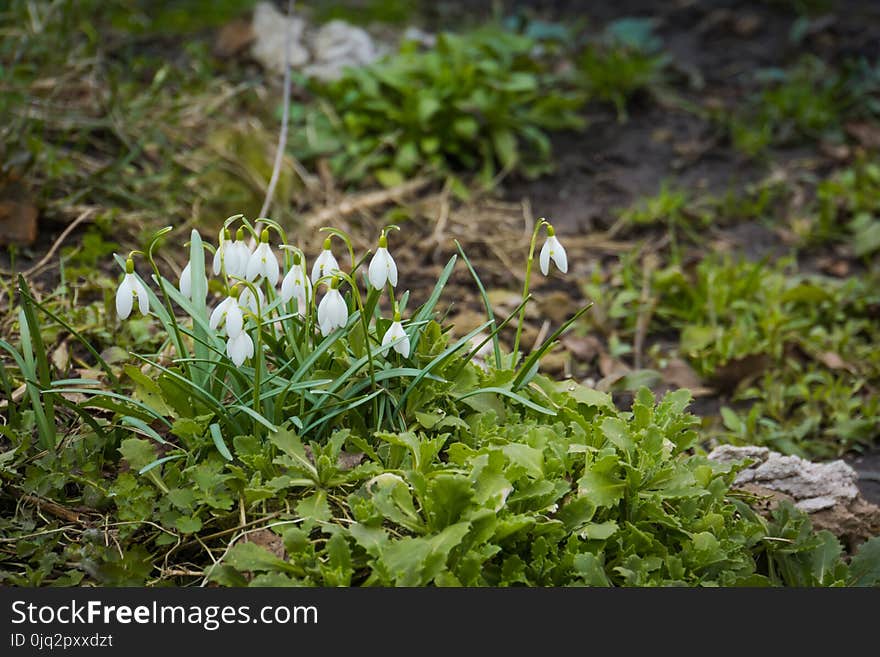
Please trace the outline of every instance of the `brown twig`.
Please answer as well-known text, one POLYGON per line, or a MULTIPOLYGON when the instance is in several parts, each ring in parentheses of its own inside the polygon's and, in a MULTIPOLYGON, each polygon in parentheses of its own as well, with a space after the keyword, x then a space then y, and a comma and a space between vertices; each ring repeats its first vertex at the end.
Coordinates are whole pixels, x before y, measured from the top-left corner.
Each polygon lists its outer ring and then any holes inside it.
POLYGON ((19 496, 22 502, 33 504, 40 510, 44 511, 55 517, 70 523, 81 524, 86 524, 86 521, 82 519, 81 514, 54 502, 27 494, 19 496))

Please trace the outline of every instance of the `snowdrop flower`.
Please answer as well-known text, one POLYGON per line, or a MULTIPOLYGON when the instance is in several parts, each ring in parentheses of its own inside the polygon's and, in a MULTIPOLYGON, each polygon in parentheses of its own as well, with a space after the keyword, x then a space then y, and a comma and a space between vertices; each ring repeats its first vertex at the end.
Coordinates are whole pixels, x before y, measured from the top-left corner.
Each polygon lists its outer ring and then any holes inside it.
POLYGON ((184 296, 191 299, 192 297, 191 263, 188 262, 180 275, 179 284, 179 289, 181 293, 184 296))
POLYGON ((551 259, 562 273, 566 273, 568 268, 567 256, 564 248, 555 236, 554 228, 548 224, 547 227, 547 238, 540 252, 539 261, 541 271, 544 276, 548 275, 551 259))
POLYGON ((215 275, 219 275, 224 268, 227 274, 232 275, 232 271, 236 265, 232 240, 230 230, 224 229, 220 242, 214 254, 213 263, 213 271, 215 275))
POLYGON ((273 288, 277 283, 279 276, 279 263, 269 244, 269 231, 265 229, 262 231, 260 243, 247 261, 245 278, 249 281, 253 281, 260 277, 265 277, 273 288))
POLYGON ((338 278, 334 277, 331 283, 330 288, 322 299, 318 307, 318 322, 322 335, 326 337, 336 329, 344 327, 346 325, 348 317, 348 309, 344 299, 338 290, 339 282, 338 278))
POLYGON ((404 338, 392 347, 396 352, 407 358, 410 352, 410 341, 402 326, 399 312, 395 312, 394 319, 383 338, 381 347, 383 355, 387 355, 390 343, 400 338, 404 338))
POLYGON ((255 298, 250 288, 246 287, 241 292, 238 300, 238 304, 241 309, 249 309, 256 315, 260 315, 260 310, 265 304, 265 297, 262 291, 258 286, 256 289, 257 295, 255 298))
POLYGON ((119 318, 123 320, 128 318, 132 310, 134 298, 137 297, 139 309, 142 315, 146 315, 149 311, 149 300, 147 291, 143 284, 135 277, 133 260, 129 257, 126 262, 126 273, 117 291, 116 298, 116 307, 119 318))
POLYGON ((300 254, 295 252, 293 255, 293 265, 282 281, 281 290, 281 298, 284 303, 288 303, 291 299, 295 299, 297 303, 297 313, 304 318, 311 295, 311 284, 305 274, 300 254))
POLYGON ((245 231, 240 226, 236 232, 235 240, 230 247, 230 254, 233 259, 233 269, 229 274, 238 278, 244 279, 246 275, 247 264, 251 256, 251 250, 247 240, 245 238, 245 231))
POLYGON ((378 290, 382 290, 388 281, 393 287, 397 285, 398 275, 396 263, 388 251, 387 246, 387 240, 384 230, 379 239, 379 246, 369 265, 368 277, 372 286, 378 290))
POLYGON ((224 325, 227 336, 231 338, 237 337, 243 330, 244 319, 239 305, 239 301, 236 297, 236 290, 234 287, 229 296, 216 307, 210 316, 209 323, 210 327, 215 330, 224 325))
MULTIPOLYGON (((192 299, 192 280, 191 263, 188 262, 181 274, 179 281, 179 291, 187 298, 192 299)), ((207 291, 207 277, 204 278, 205 284, 205 288, 207 291)))
POLYGON ((246 359, 254 357, 254 345, 252 340, 246 331, 242 331, 235 337, 230 337, 227 342, 226 351, 227 355, 238 368, 242 365, 246 359))
POLYGON ((340 269, 337 261, 330 250, 331 246, 331 240, 329 237, 324 240, 322 253, 316 259, 313 266, 311 274, 311 279, 313 284, 317 284, 318 280, 324 276, 329 275, 340 269))

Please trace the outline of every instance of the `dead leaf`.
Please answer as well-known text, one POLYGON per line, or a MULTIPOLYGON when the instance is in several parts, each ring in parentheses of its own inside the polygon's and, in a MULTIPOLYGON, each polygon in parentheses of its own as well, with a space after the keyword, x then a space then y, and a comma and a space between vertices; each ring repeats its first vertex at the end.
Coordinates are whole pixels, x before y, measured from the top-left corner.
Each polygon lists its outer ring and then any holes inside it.
POLYGON ((755 34, 761 26, 762 21, 760 16, 756 14, 744 14, 735 18, 732 26, 734 33, 742 37, 749 37, 755 34))
POLYGON ((732 360, 717 368, 709 382, 713 387, 724 393, 731 393, 744 381, 758 376, 768 368, 771 362, 770 356, 762 353, 749 355, 741 358, 732 360))
POLYGON ((570 356, 567 352, 559 350, 555 350, 546 354, 541 358, 540 367, 542 371, 553 374, 560 374, 566 371, 567 367, 569 366, 570 356))
POLYGON ((846 162, 851 156, 852 152, 850 147, 845 144, 836 144, 822 140, 819 145, 819 150, 830 159, 840 162, 846 162))
POLYGON ((848 363, 838 354, 832 351, 827 351, 816 354, 815 358, 824 365, 830 369, 835 370, 853 370, 852 366, 848 363))
POLYGON ((248 542, 253 543, 264 548, 280 559, 286 560, 287 556, 282 537, 267 529, 260 529, 244 535, 243 542, 248 542))
POLYGON ((337 460, 337 468, 342 471, 347 471, 352 469, 360 464, 364 457, 364 452, 351 452, 341 451, 337 460))
POLYGON ((626 363, 617 359, 606 353, 602 353, 599 357, 599 369, 601 374, 606 378, 614 375, 618 375, 622 376, 632 370, 626 363))
POLYGON ((823 257, 816 262, 818 267, 822 272, 836 277, 843 278, 849 275, 851 268, 851 264, 849 260, 839 258, 823 257))
POLYGON ((686 388, 692 390, 703 388, 703 383, 701 379, 694 369, 685 361, 679 358, 672 358, 661 371, 664 382, 677 388, 686 388))
MULTIPOLYGON (((521 294, 510 290, 502 289, 493 289, 486 292, 491 306, 496 315, 502 318, 507 316, 513 312, 521 302, 522 298, 521 294)), ((526 308, 525 316, 530 319, 538 317, 538 311, 534 304, 528 304, 526 308)), ((486 321, 484 316, 483 321, 486 321)))
POLYGON ((235 19, 222 27, 218 32, 213 45, 213 54, 218 57, 223 58, 228 58, 236 55, 243 51, 255 38, 255 33, 253 29, 251 21, 243 19, 235 19))
POLYGON ((66 372, 69 362, 69 351, 66 340, 59 344, 59 346, 53 350, 51 358, 53 364, 59 372, 66 372))
POLYGON ((576 360, 581 363, 589 363, 595 359, 597 355, 604 351, 603 347, 599 339, 593 335, 583 336, 569 335, 564 336, 561 340, 562 346, 569 351, 576 360))
MULTIPOLYGON (((577 309, 570 296, 564 292, 560 291, 554 291, 538 298, 538 305, 541 316, 550 320, 553 324, 558 326, 566 321, 577 309)), ((521 301, 521 297, 516 294, 516 305, 521 301)), ((526 315, 529 316, 528 307, 526 315)))
POLYGON ((35 204, 30 200, 29 195, 25 187, 17 178, 9 177, 0 180, 0 245, 16 244, 21 245, 31 245, 36 241, 38 233, 37 228, 38 210, 35 204))
POLYGON ((850 122, 844 125, 846 133, 859 142, 864 147, 870 149, 880 149, 880 127, 876 123, 868 122, 850 122))

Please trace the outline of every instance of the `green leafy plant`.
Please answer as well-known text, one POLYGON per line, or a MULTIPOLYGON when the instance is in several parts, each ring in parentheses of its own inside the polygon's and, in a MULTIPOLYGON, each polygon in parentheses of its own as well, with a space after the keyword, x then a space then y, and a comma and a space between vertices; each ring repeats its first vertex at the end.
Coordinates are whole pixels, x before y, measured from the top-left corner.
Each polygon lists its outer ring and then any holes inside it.
POLYGON ((589 44, 577 59, 577 65, 580 82, 591 96, 613 104, 620 122, 627 119, 627 103, 636 93, 650 89, 660 83, 665 69, 670 61, 668 55, 659 52, 663 42, 653 33, 654 23, 648 19, 621 19, 609 25, 602 37, 589 44))
POLYGON ((822 138, 843 139, 843 124, 846 119, 877 117, 878 113, 878 67, 869 64, 863 60, 847 61, 837 70, 816 57, 804 56, 788 69, 770 69, 760 72, 759 79, 764 88, 750 99, 745 106, 732 113, 723 113, 717 117, 729 132, 733 145, 748 156, 758 156, 771 146, 789 145, 805 139, 816 140, 822 138))
MULTIPOLYGON (((495 349, 489 362, 476 363, 472 334, 454 342, 431 314, 456 260, 451 260, 429 300, 402 323, 407 296, 393 293, 398 280, 386 233, 370 261, 362 295, 359 271, 368 258, 356 259, 345 234, 333 229, 311 275, 323 298, 307 291, 304 254, 285 242, 287 272, 278 293, 279 266, 267 236, 271 230, 284 240, 278 225, 264 219, 262 232, 238 215, 226 225, 242 224, 235 237, 224 229, 215 248, 192 231, 188 265, 177 286, 162 276, 154 258, 166 232, 160 230, 143 254, 153 270, 152 280, 137 275, 132 256, 118 261, 125 271, 116 295, 117 313, 149 312, 166 333, 157 355, 133 354, 141 366, 125 365, 122 377, 91 348, 106 378, 41 381, 40 364, 19 366, 35 391, 31 404, 57 402, 79 419, 69 427, 79 437, 32 451, 25 421, 6 436, 12 445, 0 455, 0 476, 22 495, 49 497, 111 515, 100 527, 115 532, 111 547, 86 523, 76 544, 60 542, 52 531, 30 532, 0 578, 15 584, 153 584, 199 580, 234 586, 329 585, 871 585, 877 551, 870 543, 851 572, 834 537, 813 533, 803 515, 786 507, 768 522, 751 511, 730 483, 737 469, 708 461, 697 449, 697 420, 685 411, 691 395, 683 389, 657 402, 646 389, 639 392, 630 412, 619 411, 607 395, 572 381, 557 382, 536 373, 539 358, 577 316, 556 331, 528 357, 495 349), (208 314, 205 255, 213 249, 219 274, 209 283, 226 298, 208 314), (341 269, 332 257, 332 239, 342 240, 349 249, 349 265, 341 269), (394 320, 382 320, 380 299, 387 290, 394 320), (257 250, 247 248, 246 233, 259 238, 257 250)), ((566 271, 565 252, 548 225, 548 239, 537 258, 545 276, 551 261, 566 271)), ((24 512, 0 520, 5 530, 28 535, 34 521, 24 512)), ((506 320, 486 319, 484 344, 520 313, 518 307, 506 320)), ((21 282, 23 303, 57 321, 21 282)), ((537 223, 527 261, 532 264, 542 221, 537 223)), ((2 383, 10 388, 10 372, 3 369, 2 383)), ((480 289, 479 276, 460 252, 480 289)), ((531 298, 527 281, 521 306, 531 298)))
POLYGON ((873 314, 878 300, 873 276, 836 279, 800 273, 790 258, 773 264, 707 256, 690 270, 674 264, 650 272, 650 300, 644 300, 645 277, 639 262, 629 258, 622 262, 619 288, 609 289, 598 280, 585 285, 586 294, 596 301, 595 322, 623 342, 635 334, 641 307, 650 302, 652 327, 655 332, 677 332, 677 353, 686 358, 706 384, 722 386, 738 405, 723 411, 723 440, 749 444, 766 444, 779 451, 807 456, 831 457, 872 444, 880 400, 874 389, 880 377, 880 364, 874 346, 878 336, 873 314))
POLYGON ((371 174, 387 186, 421 170, 443 173, 450 171, 478 172, 483 183, 489 183, 500 170, 534 176, 551 169, 549 130, 581 127, 582 120, 576 113, 583 99, 549 85, 549 76, 533 51, 535 42, 528 37, 497 29, 485 29, 461 35, 441 33, 434 49, 421 53, 415 44, 405 44, 397 54, 366 68, 348 70, 339 81, 324 83, 312 82, 310 88, 319 100, 318 108, 293 112, 301 127, 293 132, 291 147, 303 159, 327 155, 334 174, 346 182, 356 182, 371 174))
POLYGON ((880 204, 880 166, 872 162, 863 160, 823 181, 817 187, 817 201, 816 218, 807 237, 809 243, 825 242, 831 240, 842 240, 850 243, 856 256, 869 256, 880 250, 880 219, 877 214, 877 209, 880 204))

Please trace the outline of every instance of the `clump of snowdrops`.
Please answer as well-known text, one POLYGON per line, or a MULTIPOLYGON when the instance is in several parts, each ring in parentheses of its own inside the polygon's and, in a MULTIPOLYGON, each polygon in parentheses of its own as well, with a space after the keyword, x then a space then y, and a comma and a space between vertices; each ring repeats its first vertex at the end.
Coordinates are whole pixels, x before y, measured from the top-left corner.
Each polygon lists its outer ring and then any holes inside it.
MULTIPOLYGON (((347 233, 327 227, 323 248, 309 269, 305 252, 289 242, 280 224, 260 218, 255 225, 239 214, 225 221, 214 246, 193 229, 188 246, 189 260, 176 284, 164 277, 156 264, 155 252, 170 227, 158 232, 145 252, 135 251, 118 260, 125 272, 116 294, 116 311, 123 321, 136 309, 142 314, 152 313, 163 324, 176 356, 170 365, 146 356, 134 354, 157 373, 166 390, 175 389, 200 417, 210 414, 210 433, 218 449, 228 458, 227 438, 244 433, 260 434, 286 425, 303 434, 318 436, 343 422, 359 425, 367 431, 406 430, 411 413, 427 401, 415 393, 428 382, 446 387, 445 394, 456 385, 444 368, 454 356, 462 370, 487 343, 492 342, 495 368, 515 369, 516 375, 503 387, 457 390, 458 398, 491 391, 552 415, 554 411, 533 400, 525 389, 536 373, 540 357, 585 308, 524 359, 518 351, 537 240, 544 227, 548 236, 538 257, 540 270, 547 276, 553 262, 562 273, 567 272, 567 255, 549 223, 542 219, 535 225, 526 266, 527 277, 520 306, 504 321, 496 321, 476 272, 459 246, 459 252, 483 294, 488 316, 486 322, 450 345, 433 317, 434 308, 458 258, 452 256, 425 304, 408 313, 409 292, 400 292, 398 269, 388 240, 398 228, 390 225, 379 234, 375 251, 358 258, 347 233), (512 354, 502 354, 497 333, 518 316, 516 345, 512 354), (134 261, 142 256, 153 269, 149 283, 137 274, 134 261), (209 289, 219 293, 209 307, 209 289)), ((138 411, 127 418, 128 423, 157 438, 148 421, 165 418, 148 404, 132 401, 138 411)))

